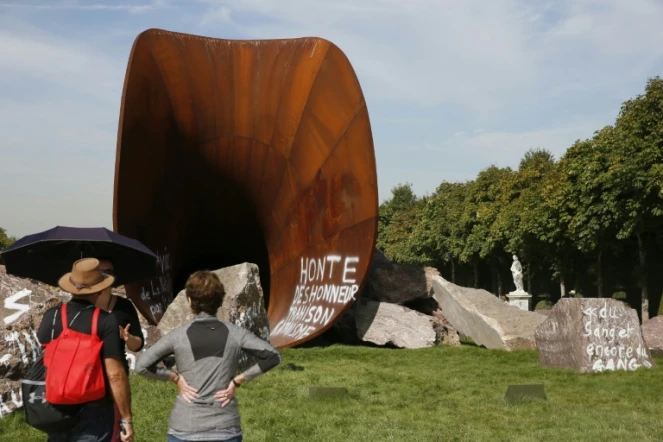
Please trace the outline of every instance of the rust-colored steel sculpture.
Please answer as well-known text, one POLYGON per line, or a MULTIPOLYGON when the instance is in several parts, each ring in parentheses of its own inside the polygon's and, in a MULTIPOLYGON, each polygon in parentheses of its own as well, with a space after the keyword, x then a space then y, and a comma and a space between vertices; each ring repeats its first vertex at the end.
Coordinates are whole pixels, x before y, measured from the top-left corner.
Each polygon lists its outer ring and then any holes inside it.
POLYGON ((345 54, 333 44, 320 38, 248 41, 215 39, 150 29, 136 37, 127 69, 120 113, 114 199, 114 225, 116 232, 137 238, 159 254, 160 276, 156 280, 127 286, 128 293, 146 318, 156 324, 192 270, 213 269, 246 261, 258 264, 266 300, 273 346, 288 347, 308 340, 327 330, 358 294, 368 271, 375 243, 378 204, 376 166, 368 111, 358 80, 345 54))

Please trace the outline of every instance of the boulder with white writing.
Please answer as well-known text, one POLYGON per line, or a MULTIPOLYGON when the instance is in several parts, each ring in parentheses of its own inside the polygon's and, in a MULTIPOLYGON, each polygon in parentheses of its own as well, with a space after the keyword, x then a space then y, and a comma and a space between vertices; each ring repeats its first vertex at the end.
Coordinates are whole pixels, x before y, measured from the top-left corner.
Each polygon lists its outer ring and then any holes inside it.
POLYGON ((509 350, 534 349, 536 346, 534 334, 537 327, 547 318, 534 312, 525 311, 510 305, 485 290, 462 287, 449 282, 440 276, 436 276, 432 280, 434 296, 438 303, 444 317, 457 332, 472 338, 474 342, 487 348, 509 350))
POLYGON ((439 343, 443 338, 439 324, 434 318, 415 311, 403 306, 389 303, 371 301, 367 299, 359 298, 354 305, 355 318, 358 337, 364 341, 382 346, 387 345, 392 345, 396 347, 412 349, 430 347, 439 343))
POLYGON ((39 305, 49 298, 56 297, 68 300, 71 295, 59 289, 34 280, 16 277, 6 272, 5 266, 0 265, 0 328, 11 324, 19 320, 22 315, 30 312, 31 309, 39 305))
POLYGON ((663 316, 657 316, 645 322, 642 327, 643 338, 651 354, 655 356, 663 356, 663 316))
POLYGON ((23 405, 20 388, 20 381, 25 375, 30 365, 34 362, 41 352, 40 343, 36 334, 44 314, 47 310, 68 300, 70 295, 48 286, 14 277, 4 273, 4 269, 0 269, 0 293, 3 307, 2 314, 2 322, 0 328, 0 377, 4 382, 0 383, 0 419, 23 405), (31 292, 24 296, 25 292, 31 292))
POLYGON ((391 262, 380 250, 376 249, 374 253, 364 289, 361 296, 374 301, 400 304, 404 304, 421 299, 431 298, 432 278, 440 274, 435 268, 391 262))
MULTIPOLYGON (((269 340, 270 331, 269 324, 264 304, 263 292, 260 280, 258 265, 249 263, 244 263, 214 271, 219 277, 225 288, 225 294, 222 305, 217 314, 220 320, 229 322, 244 328, 252 332, 257 336, 265 340, 269 340)), ((187 301, 185 290, 182 290, 168 307, 157 327, 161 334, 165 335, 176 328, 187 323, 194 318, 187 301)), ((240 367, 247 367, 255 360, 244 353, 240 362, 240 367)))
POLYGON ((642 336, 637 312, 619 300, 600 298, 586 298, 580 299, 564 298, 559 300, 550 313, 549 318, 537 328, 535 336, 541 365, 547 367, 571 369, 583 373, 620 370, 631 371, 641 367, 650 368, 654 365, 642 336))

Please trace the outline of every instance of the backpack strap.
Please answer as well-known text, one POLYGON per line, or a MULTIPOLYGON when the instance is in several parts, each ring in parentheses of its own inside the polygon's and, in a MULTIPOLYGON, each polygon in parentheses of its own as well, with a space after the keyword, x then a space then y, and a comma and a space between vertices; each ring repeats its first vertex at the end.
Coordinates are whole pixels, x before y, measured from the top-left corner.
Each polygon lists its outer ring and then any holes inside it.
MULTIPOLYGON (((62 322, 63 332, 69 329, 71 324, 75 321, 82 311, 82 310, 78 312, 72 320, 68 326, 67 307, 67 303, 63 303, 61 307, 62 312, 61 317, 62 322)), ((97 334, 97 329, 98 317, 101 309, 95 307, 95 310, 93 314, 92 323, 92 329, 91 334, 93 335, 97 334)), ((92 305, 89 307, 88 308, 92 307, 92 305)), ((55 323, 55 317, 54 320, 55 323)))
POLYGON ((95 308, 95 310, 93 314, 91 335, 93 336, 97 335, 98 325, 98 318, 100 313, 100 309, 99 308, 95 308))
POLYGON ((61 307, 61 318, 62 322, 63 332, 69 329, 67 317, 67 303, 63 303, 61 307))

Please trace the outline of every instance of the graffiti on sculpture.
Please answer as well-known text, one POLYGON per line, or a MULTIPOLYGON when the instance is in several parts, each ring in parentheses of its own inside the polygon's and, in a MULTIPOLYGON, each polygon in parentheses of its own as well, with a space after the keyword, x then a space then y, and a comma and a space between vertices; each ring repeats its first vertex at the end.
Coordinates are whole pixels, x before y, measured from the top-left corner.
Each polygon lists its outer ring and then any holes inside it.
POLYGON ((150 314, 155 323, 159 320, 163 314, 167 306, 173 301, 172 265, 171 254, 165 248, 163 252, 157 252, 157 267, 158 275, 147 284, 142 285, 140 293, 140 302, 148 307, 150 314))
POLYGON ((609 306, 605 301, 601 308, 589 306, 583 310, 583 322, 584 332, 583 337, 590 340, 585 349, 590 359, 593 371, 636 370, 641 367, 652 368, 647 350, 641 339, 636 346, 632 345, 634 333, 640 334, 640 330, 635 328, 630 322, 622 320, 624 309, 613 305, 609 306))
MULTIPOLYGON (((273 344, 282 348, 301 342, 288 336, 316 336, 320 322, 333 321, 345 310, 338 299, 352 299, 352 285, 334 280, 326 296, 338 300, 327 304, 314 300, 325 292, 294 293, 302 284, 295 268, 302 254, 324 262, 326 272, 331 264, 340 273, 345 262, 326 261, 328 254, 346 256, 361 260, 354 273, 346 275, 359 286, 363 284, 374 249, 377 232, 378 196, 376 163, 368 108, 354 69, 341 49, 327 40, 315 37, 251 41, 218 39, 153 29, 141 33, 135 40, 126 71, 120 111, 114 194, 113 226, 116 232, 139 240, 156 251, 167 245, 172 258, 173 281, 179 285, 187 272, 221 263, 251 262, 259 264, 268 289, 268 314, 270 326, 281 325, 273 344), (255 106, 256 95, 243 92, 260 90, 261 112, 243 112, 255 106), (240 81, 227 76, 218 66, 242 73, 240 81), (192 140, 191 148, 182 148, 178 141, 183 137, 192 140), (242 60, 268 60, 272 62, 246 64, 242 60), (310 137, 320 133, 312 151, 310 137), (294 322, 288 315, 305 315, 294 322), (177 80, 168 73, 176 72, 182 73, 177 80), (315 332, 306 331, 315 320, 315 332), (299 305, 290 304, 297 295, 299 305), (193 105, 195 113, 186 111, 193 105)), ((160 284, 127 285, 127 295, 141 303, 140 312, 156 326, 167 314, 171 300, 178 292, 152 297, 160 284), (140 299, 142 285, 147 299, 140 299)), ((348 257, 348 270, 354 266, 348 257)))
POLYGON ((356 267, 359 261, 358 257, 344 257, 337 255, 329 255, 321 257, 300 257, 300 276, 298 285, 294 288, 294 297, 288 314, 283 320, 279 321, 272 331, 271 336, 284 336, 297 340, 305 338, 315 331, 327 325, 335 316, 336 310, 355 300, 359 287, 356 277, 356 267))

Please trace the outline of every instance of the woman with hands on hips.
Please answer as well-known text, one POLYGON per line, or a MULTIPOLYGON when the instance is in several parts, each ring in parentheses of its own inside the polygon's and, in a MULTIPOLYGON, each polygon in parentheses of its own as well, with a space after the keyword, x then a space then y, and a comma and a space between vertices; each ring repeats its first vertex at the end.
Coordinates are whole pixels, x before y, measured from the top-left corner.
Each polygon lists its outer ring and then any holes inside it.
POLYGON ((195 316, 193 320, 167 334, 151 347, 143 352, 137 361, 135 371, 142 376, 163 381, 171 381, 177 384, 179 392, 175 400, 169 419, 168 442, 197 441, 241 442, 243 438, 241 423, 235 391, 244 383, 250 381, 277 366, 281 361, 279 352, 266 341, 262 340, 248 330, 216 318, 216 314, 222 303, 226 291, 217 275, 209 271, 198 271, 191 275, 185 284, 185 292, 190 307, 195 316), (242 349, 257 357, 259 362, 235 377, 242 349), (157 363, 174 353, 177 372, 157 367, 157 363))

